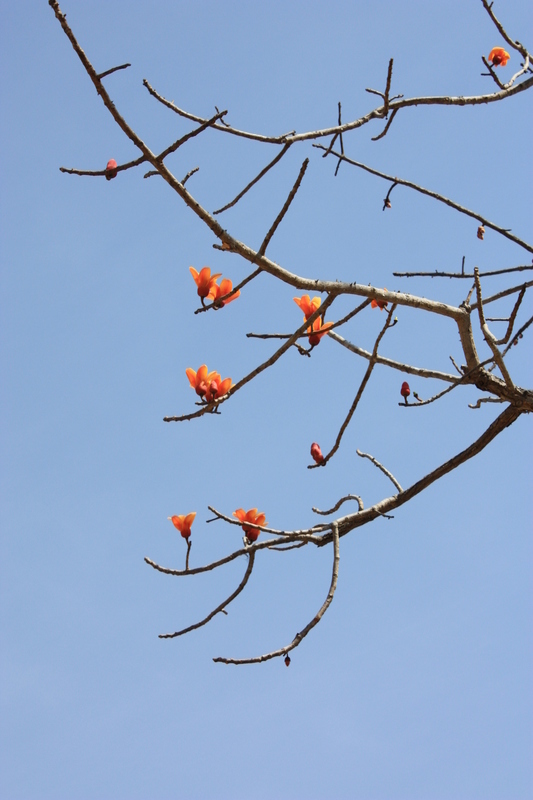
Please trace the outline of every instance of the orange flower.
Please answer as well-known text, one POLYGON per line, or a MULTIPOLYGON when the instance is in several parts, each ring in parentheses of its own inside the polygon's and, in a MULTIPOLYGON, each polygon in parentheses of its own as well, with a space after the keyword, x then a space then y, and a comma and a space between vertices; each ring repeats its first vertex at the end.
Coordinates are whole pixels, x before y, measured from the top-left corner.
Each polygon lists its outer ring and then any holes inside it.
POLYGON ((198 371, 194 371, 191 367, 186 369, 186 373, 192 388, 195 389, 196 393, 207 402, 212 402, 213 400, 222 396, 228 392, 232 385, 231 378, 221 379, 221 375, 215 371, 208 373, 207 366, 204 364, 199 367, 198 371))
MULTIPOLYGON (((334 324, 330 322, 322 324, 322 319, 318 317, 307 330, 309 338, 309 342, 311 346, 315 346, 319 344, 320 340, 327 332, 327 330, 334 324)), ((311 300, 310 295, 304 295, 300 298, 293 298, 294 300, 304 313, 304 319, 306 320, 320 308, 321 304, 321 298, 317 296, 311 300)))
POLYGON ((491 51, 488 57, 488 60, 491 61, 493 66, 496 67, 500 65, 502 66, 506 66, 507 62, 510 58, 509 54, 504 48, 500 47, 494 47, 491 51))
POLYGON ((231 378, 221 379, 221 375, 217 372, 213 372, 208 375, 207 388, 204 399, 209 403, 216 399, 221 397, 227 393, 233 384, 231 378))
POLYGON ((168 518, 180 532, 182 537, 187 540, 191 534, 191 527, 196 515, 196 512, 193 512, 186 515, 175 515, 168 518))
POLYGON ((196 269, 192 266, 189 268, 197 287, 197 294, 202 298, 208 297, 212 289, 212 287, 216 285, 216 280, 220 277, 222 273, 211 275, 210 267, 204 266, 199 274, 196 269))
POLYGON ((307 330, 308 334, 309 343, 312 347, 318 345, 321 339, 333 325, 333 322, 327 322, 322 325, 321 318, 317 318, 307 330))
MULTIPOLYGON (((208 296, 215 304, 219 298, 232 292, 232 281, 226 278, 221 281, 220 285, 214 283, 209 292, 208 296)), ((226 305, 241 295, 239 290, 230 297, 222 301, 222 305, 226 305)))
POLYGON ((311 300, 309 295, 304 295, 300 298, 293 298, 294 300, 304 313, 306 320, 320 307, 321 303, 321 298, 317 296, 311 300))
POLYGON ((196 373, 191 367, 185 370, 191 386, 201 398, 204 396, 207 390, 208 385, 207 381, 208 375, 207 366, 204 364, 199 367, 196 373))
POLYGON ((254 508, 246 512, 241 507, 232 513, 237 518, 243 523, 242 527, 248 540, 252 542, 256 541, 260 532, 257 528, 251 528, 245 523, 250 523, 262 526, 266 525, 266 518, 264 513, 257 513, 258 509, 254 508))
MULTIPOLYGON (((380 300, 372 299, 371 304, 371 308, 377 308, 379 307, 381 311, 385 309, 388 305, 388 301, 384 301, 380 300)), ((387 291, 386 287, 384 287, 384 291, 387 291)))

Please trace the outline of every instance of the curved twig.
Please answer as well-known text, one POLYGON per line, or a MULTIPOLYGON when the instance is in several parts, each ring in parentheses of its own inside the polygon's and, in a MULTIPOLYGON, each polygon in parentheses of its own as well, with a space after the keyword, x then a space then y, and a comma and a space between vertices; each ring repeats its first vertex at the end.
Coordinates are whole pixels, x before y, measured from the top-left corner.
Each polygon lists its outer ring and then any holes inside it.
POLYGON ((399 492, 404 491, 399 483, 389 470, 384 467, 380 462, 371 455, 363 452, 356 448, 357 455, 363 458, 367 458, 390 479, 399 492))
POLYGON ((343 503, 349 500, 354 500, 358 502, 359 511, 361 511, 365 508, 362 500, 360 496, 351 494, 341 498, 331 509, 322 511, 312 506, 312 511, 317 514, 322 515, 328 515, 335 512, 340 508, 343 503))
POLYGON ((331 583, 325 600, 318 612, 303 630, 296 634, 291 643, 285 647, 257 657, 241 659, 225 658, 221 657, 213 658, 213 662, 239 665, 259 663, 269 660, 276 657, 285 656, 292 650, 296 648, 307 635, 321 620, 331 603, 335 592, 338 579, 338 573, 340 553, 339 544, 339 535, 338 526, 336 522, 331 524, 334 553, 331 583))
POLYGON ((173 633, 163 634, 159 634, 158 638, 163 639, 169 639, 178 637, 203 626, 209 622, 216 614, 223 611, 244 589, 251 575, 254 563, 255 555, 255 551, 249 552, 249 560, 245 574, 241 582, 235 591, 222 603, 218 606, 205 618, 199 622, 173 633))
MULTIPOLYGON (((514 242, 528 251, 533 253, 533 246, 522 240, 514 235, 508 230, 489 221, 484 217, 477 213, 436 192, 424 188, 410 181, 389 175, 359 162, 353 160, 344 155, 332 150, 330 154, 345 161, 351 165, 362 169, 372 174, 395 183, 396 184, 405 186, 425 195, 433 198, 445 204, 459 212, 477 220, 486 227, 490 228, 514 242)), ((325 151, 324 145, 315 144, 312 146, 325 151)))
POLYGON ((219 209, 213 211, 213 215, 217 215, 236 205, 239 200, 257 183, 261 180, 268 171, 277 164, 286 153, 290 147, 290 144, 286 144, 283 148, 269 164, 264 168, 260 172, 232 201, 219 209))

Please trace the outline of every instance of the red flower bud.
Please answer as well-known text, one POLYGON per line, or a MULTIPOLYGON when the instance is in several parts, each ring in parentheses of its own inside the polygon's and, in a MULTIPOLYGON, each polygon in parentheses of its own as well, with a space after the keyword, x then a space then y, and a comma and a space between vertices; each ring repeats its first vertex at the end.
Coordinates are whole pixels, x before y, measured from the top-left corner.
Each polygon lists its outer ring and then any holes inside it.
POLYGON ((311 446, 310 452, 312 457, 317 464, 323 463, 324 459, 321 449, 318 443, 314 442, 311 446))
POLYGON ((196 388, 196 393, 201 397, 206 394, 207 390, 207 385, 205 381, 202 381, 196 388))
POLYGON ((406 403, 407 405, 407 398, 411 393, 409 385, 406 381, 404 381, 401 386, 401 388, 400 392, 406 403))
POLYGON ((483 240, 484 239, 485 229, 483 225, 482 225, 478 227, 477 232, 477 238, 481 240, 483 240))
POLYGON ((291 663, 291 659, 290 659, 289 655, 286 655, 284 662, 287 667, 289 667, 290 663, 291 663))
POLYGON ((106 180, 111 180, 117 176, 117 163, 115 159, 110 159, 107 164, 106 169, 106 180))

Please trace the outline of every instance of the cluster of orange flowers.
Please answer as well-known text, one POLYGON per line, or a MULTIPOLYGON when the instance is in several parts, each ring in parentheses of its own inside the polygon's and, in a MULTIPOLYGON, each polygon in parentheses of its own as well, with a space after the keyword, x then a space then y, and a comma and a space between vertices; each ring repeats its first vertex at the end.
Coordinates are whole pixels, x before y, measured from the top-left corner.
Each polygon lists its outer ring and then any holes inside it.
MULTIPOLYGON (((189 269, 197 286, 197 294, 203 300, 207 298, 216 304, 219 299, 232 292, 232 281, 226 278, 221 281, 220 285, 217 284, 217 279, 221 277, 222 273, 211 275, 211 269, 205 265, 199 273, 192 265, 189 269)), ((222 305, 226 305, 241 295, 239 289, 230 297, 221 301, 222 305)))
POLYGON ((208 373, 207 366, 203 363, 196 372, 191 367, 185 370, 191 386, 196 392, 205 402, 210 403, 226 394, 233 385, 230 377, 222 380, 220 373, 213 371, 208 373))
MULTIPOLYGON (((323 323, 323 318, 317 317, 312 324, 307 329, 309 344, 313 347, 319 344, 321 339, 334 324, 331 322, 323 323)), ((304 319, 307 320, 321 306, 321 298, 317 296, 311 300, 310 295, 304 295, 300 298, 293 298, 296 303, 304 313, 304 319)))

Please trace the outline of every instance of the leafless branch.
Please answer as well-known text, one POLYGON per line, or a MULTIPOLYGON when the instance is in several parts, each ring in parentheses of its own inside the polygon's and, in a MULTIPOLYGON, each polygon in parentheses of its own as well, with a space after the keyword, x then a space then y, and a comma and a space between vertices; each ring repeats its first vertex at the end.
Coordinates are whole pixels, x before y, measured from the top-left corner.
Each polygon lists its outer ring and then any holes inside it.
POLYGON ((503 357, 509 351, 510 347, 518 343, 518 338, 522 338, 523 334, 528 327, 533 323, 533 315, 517 332, 514 336, 513 339, 505 349, 502 354, 503 357))
POLYGON ((314 507, 312 509, 313 512, 320 515, 329 515, 337 511, 341 506, 345 502, 349 500, 355 500, 358 504, 359 509, 361 512, 364 508, 364 504, 360 496, 351 494, 341 498, 332 508, 328 510, 322 511, 314 507))
POLYGON ((125 69, 131 67, 131 63, 126 63, 119 66, 114 67, 101 73, 97 76, 99 80, 100 80, 109 75, 117 71, 125 69))
MULTIPOLYGON (((510 231, 499 226, 489 221, 476 212, 472 211, 450 199, 438 193, 420 186, 412 182, 392 176, 349 158, 342 154, 332 150, 331 155, 341 159, 354 166, 362 169, 372 174, 399 185, 405 186, 425 195, 433 198, 445 204, 459 212, 477 220, 483 225, 499 233, 525 249, 533 253, 533 246, 513 235, 510 231)), ((322 150, 326 149, 321 144, 315 144, 312 146, 322 150)))
POLYGON ((206 624, 217 614, 225 609, 244 589, 251 575, 254 563, 255 555, 255 551, 249 553, 249 560, 245 574, 241 582, 237 588, 232 594, 201 621, 173 633, 160 634, 158 638, 163 639, 170 639, 183 635, 199 628, 206 624))
POLYGON ((375 365, 377 363, 376 358, 379 345, 386 331, 392 326, 391 320, 397 305, 393 304, 388 314, 384 325, 376 340, 369 362, 367 369, 348 413, 340 429, 335 442, 333 446, 320 464, 307 465, 309 470, 321 466, 325 466, 339 448, 344 433, 350 422, 353 415, 362 396, 375 365))
POLYGON ((521 304, 526 291, 524 286, 520 292, 511 314, 509 318, 508 325, 505 335, 500 339, 495 342, 496 345, 507 344, 511 335, 519 308, 521 304))
POLYGON ((339 532, 337 523, 333 522, 331 525, 334 554, 332 576, 329 590, 326 599, 317 613, 304 629, 298 633, 296 635, 290 644, 285 647, 257 657, 242 659, 238 659, 218 657, 212 660, 217 663, 234 664, 238 665, 260 663, 281 656, 285 656, 292 650, 296 648, 307 635, 321 620, 331 603, 335 592, 338 579, 338 573, 340 553, 339 548, 339 532))
POLYGON ((482 403, 501 403, 505 401, 500 398, 490 397, 486 397, 482 398, 479 398, 475 404, 468 404, 468 407, 472 409, 479 409, 482 403))
POLYGON ((357 455, 363 458, 367 458, 389 478, 399 492, 404 491, 399 483, 389 470, 384 467, 380 462, 371 455, 363 452, 356 448, 357 455))
MULTIPOLYGON (((474 279, 474 273, 470 273, 444 272, 435 270, 434 272, 393 272, 392 274, 396 277, 428 277, 432 278, 436 277, 459 278, 474 279)), ((485 277, 498 275, 529 270, 533 270, 533 265, 524 265, 516 267, 489 271, 479 273, 480 277, 485 277)))
POLYGON ((237 204, 237 203, 250 189, 264 177, 269 170, 277 164, 290 148, 290 144, 286 144, 276 156, 266 167, 262 169, 256 177, 250 181, 244 189, 230 202, 221 208, 214 211, 212 215, 217 215, 227 210, 237 204))
POLYGON ((494 358, 507 385, 511 389, 515 387, 506 367, 501 354, 496 344, 496 339, 489 329, 484 316, 480 279, 479 278, 479 271, 476 267, 474 271, 477 297, 477 307, 481 330, 487 343, 493 354, 494 358))
POLYGON ((288 210, 300 186, 309 163, 309 159, 307 157, 302 164, 297 178, 283 206, 266 235, 258 251, 258 258, 262 257, 265 253, 268 246, 273 236, 288 210))

